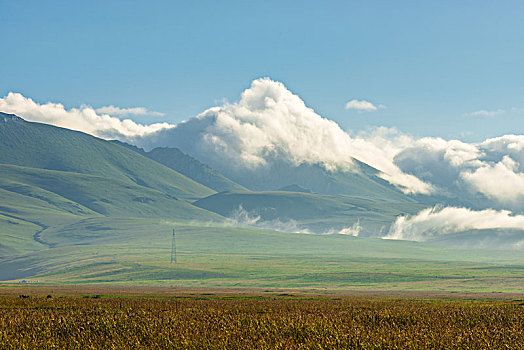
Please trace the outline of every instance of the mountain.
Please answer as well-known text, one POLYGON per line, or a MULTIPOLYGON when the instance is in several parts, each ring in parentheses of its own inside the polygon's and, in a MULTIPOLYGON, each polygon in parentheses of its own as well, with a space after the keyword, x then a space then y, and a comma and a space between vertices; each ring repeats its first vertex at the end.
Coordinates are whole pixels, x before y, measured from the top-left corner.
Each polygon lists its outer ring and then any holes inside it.
POLYGON ((163 147, 155 148, 148 152, 145 151, 141 148, 125 143, 118 141, 112 141, 118 144, 122 145, 136 152, 160 163, 192 179, 197 182, 202 184, 218 192, 234 190, 245 190, 245 187, 238 184, 227 178, 218 172, 194 158, 184 153, 177 148, 163 147))
POLYGON ((215 191, 184 176, 152 160, 142 156, 122 146, 79 132, 44 124, 27 122, 20 118, 10 114, 0 113, 0 164, 8 164, 34 168, 78 173, 99 176, 157 190, 177 198, 191 201, 211 194, 215 191))

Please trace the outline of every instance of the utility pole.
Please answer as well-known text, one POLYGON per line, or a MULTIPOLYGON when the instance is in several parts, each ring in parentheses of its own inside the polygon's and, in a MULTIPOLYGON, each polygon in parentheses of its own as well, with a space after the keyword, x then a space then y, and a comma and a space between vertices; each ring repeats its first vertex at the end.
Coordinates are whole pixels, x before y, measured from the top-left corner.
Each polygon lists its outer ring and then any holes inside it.
POLYGON ((173 229, 172 241, 171 258, 171 263, 172 265, 174 261, 175 265, 177 263, 176 248, 176 240, 175 229, 173 229))

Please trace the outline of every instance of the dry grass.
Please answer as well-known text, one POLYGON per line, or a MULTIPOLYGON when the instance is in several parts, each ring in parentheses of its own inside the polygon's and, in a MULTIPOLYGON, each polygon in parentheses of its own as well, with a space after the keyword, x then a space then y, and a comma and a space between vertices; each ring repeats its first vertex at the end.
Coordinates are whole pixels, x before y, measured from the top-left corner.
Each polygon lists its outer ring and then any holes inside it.
POLYGON ((32 295, 25 299, 13 294, 0 297, 0 349, 57 348, 87 349, 92 348, 186 348, 195 349, 212 348, 225 349, 356 348, 496 348, 519 349, 524 345, 524 303, 519 301, 399 300, 360 297, 320 298, 316 299, 280 297, 275 298, 247 297, 194 297, 153 299, 149 298, 67 297, 48 297, 41 295, 32 295))

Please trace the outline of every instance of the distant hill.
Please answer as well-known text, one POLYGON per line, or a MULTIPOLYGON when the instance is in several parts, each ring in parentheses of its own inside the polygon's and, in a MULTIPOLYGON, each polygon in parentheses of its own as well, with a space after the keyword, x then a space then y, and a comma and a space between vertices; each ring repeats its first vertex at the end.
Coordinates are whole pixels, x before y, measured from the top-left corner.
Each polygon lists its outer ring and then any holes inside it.
POLYGON ((402 202, 388 202, 352 197, 314 194, 301 192, 277 191, 258 192, 242 191, 233 191, 218 193, 196 201, 194 205, 219 214, 223 216, 233 217, 241 215, 247 215, 251 217, 260 217, 260 220, 269 222, 277 220, 281 223, 288 221, 295 221, 300 227, 309 229, 317 233, 321 233, 331 230, 340 230, 358 222, 362 230, 361 234, 369 236, 377 236, 381 229, 387 229, 398 215, 413 214, 423 209, 424 206, 416 203, 402 202))
POLYGON ((112 141, 158 162, 218 192, 234 190, 245 190, 246 188, 236 183, 199 161, 176 148, 164 147, 159 147, 147 152, 142 149, 132 145, 118 141, 112 141))

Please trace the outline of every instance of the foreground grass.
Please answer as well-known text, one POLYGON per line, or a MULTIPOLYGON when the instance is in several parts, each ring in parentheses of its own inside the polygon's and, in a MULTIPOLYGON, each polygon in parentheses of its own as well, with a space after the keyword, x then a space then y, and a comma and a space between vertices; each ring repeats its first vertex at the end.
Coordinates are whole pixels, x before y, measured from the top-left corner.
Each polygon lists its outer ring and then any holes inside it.
POLYGON ((524 344, 524 307, 522 301, 406 300, 391 300, 361 297, 315 298, 293 298, 282 296, 274 298, 250 297, 193 297, 156 299, 112 297, 53 297, 8 295, 0 297, 0 347, 10 349, 43 348, 203 348, 242 349, 249 348, 272 349, 307 348, 504 348, 518 349, 524 344))

